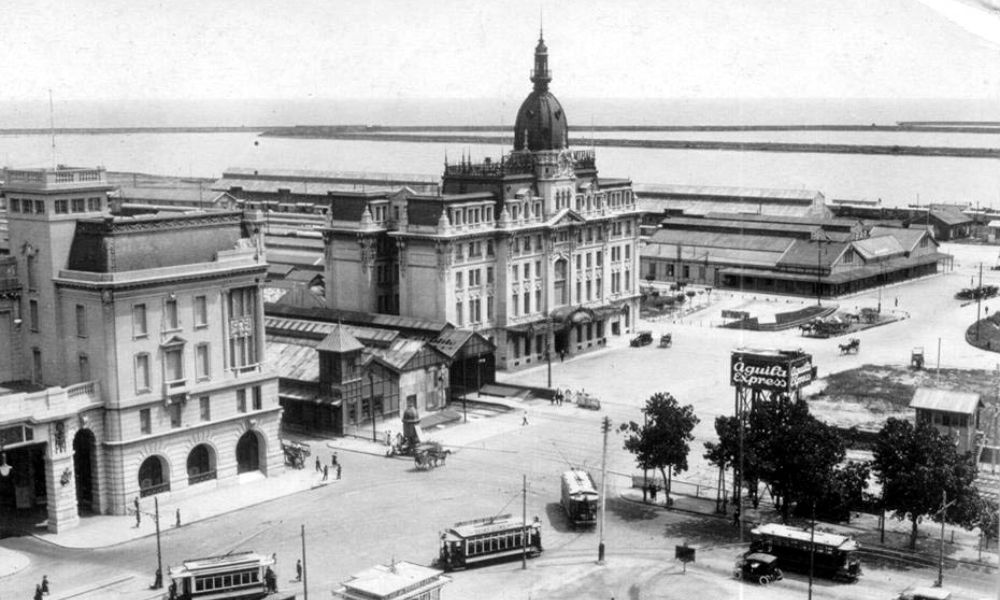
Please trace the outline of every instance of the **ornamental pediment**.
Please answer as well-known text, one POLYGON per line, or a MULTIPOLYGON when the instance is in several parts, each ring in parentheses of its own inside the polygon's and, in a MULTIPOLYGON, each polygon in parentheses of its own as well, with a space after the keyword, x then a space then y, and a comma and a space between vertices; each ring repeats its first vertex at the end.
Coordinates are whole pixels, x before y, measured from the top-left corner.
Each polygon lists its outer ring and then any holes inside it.
POLYGON ((587 221, 573 209, 565 208, 560 211, 551 219, 547 225, 550 227, 557 228, 583 224, 587 221))

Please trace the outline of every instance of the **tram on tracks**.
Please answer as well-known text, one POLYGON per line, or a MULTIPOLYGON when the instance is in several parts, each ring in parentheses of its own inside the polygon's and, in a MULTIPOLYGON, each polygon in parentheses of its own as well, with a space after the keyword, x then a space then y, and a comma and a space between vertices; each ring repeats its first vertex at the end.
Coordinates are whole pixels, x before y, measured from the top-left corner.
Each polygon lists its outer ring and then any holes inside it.
POLYGON ((750 553, 761 552, 777 556, 780 565, 784 570, 808 573, 810 568, 810 553, 813 558, 813 571, 815 575, 832 579, 853 582, 859 578, 862 572, 859 554, 860 544, 851 537, 818 531, 811 535, 811 530, 770 523, 753 528, 751 532, 750 553))
POLYGON ((599 495, 591 475, 586 471, 574 468, 563 473, 561 479, 561 504, 569 522, 574 527, 593 527, 597 521, 599 495))
POLYGON ((489 561, 511 559, 525 555, 532 558, 542 553, 541 524, 536 516, 532 523, 508 515, 503 515, 461 522, 455 524, 441 533, 438 565, 446 571, 450 571, 489 561))
POLYGON ((216 556, 186 560, 180 566, 169 569, 170 582, 167 600, 295 600, 294 593, 277 593, 277 577, 273 569, 274 561, 271 557, 249 551, 216 556))

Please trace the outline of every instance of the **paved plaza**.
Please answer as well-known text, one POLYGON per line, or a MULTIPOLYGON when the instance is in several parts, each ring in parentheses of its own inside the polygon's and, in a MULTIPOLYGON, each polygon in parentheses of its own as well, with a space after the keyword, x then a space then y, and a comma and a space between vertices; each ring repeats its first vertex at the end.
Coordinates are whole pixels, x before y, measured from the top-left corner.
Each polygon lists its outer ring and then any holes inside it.
MULTIPOLYGON (((305 524, 310 594, 325 595, 350 573, 395 559, 428 564, 437 553, 437 532, 456 521, 521 510, 521 476, 528 476, 527 512, 543 521, 545 554, 528 562, 525 572, 517 561, 456 573, 443 598, 643 598, 712 593, 721 598, 804 598, 808 582, 797 575, 767 589, 737 583, 728 575, 741 546, 727 515, 714 515, 714 489, 718 473, 701 458, 702 442, 714 439, 713 419, 732 412, 733 393, 728 384, 729 351, 739 347, 800 348, 813 354, 820 375, 868 364, 907 364, 912 345, 928 348, 928 367, 936 366, 939 339, 942 367, 995 369, 1000 356, 965 345, 963 332, 976 316, 976 305, 962 306, 951 296, 978 275, 978 262, 993 263, 993 248, 945 246, 957 258, 954 272, 881 290, 883 306, 906 313, 906 320, 860 332, 861 352, 841 356, 835 339, 803 339, 796 330, 771 334, 712 328, 724 308, 804 305, 816 301, 714 291, 710 305, 679 318, 639 324, 674 336, 673 348, 628 348, 626 337, 595 353, 551 364, 552 385, 595 394, 603 404, 599 412, 537 400, 493 399, 510 410, 470 411, 469 420, 434 429, 426 433, 455 451, 445 467, 418 472, 410 459, 384 457, 385 446, 364 439, 309 440, 313 453, 306 469, 278 478, 277 483, 253 482, 160 508, 171 526, 175 510, 181 510, 182 527, 165 526, 162 538, 165 566, 188 558, 245 549, 278 554, 279 584, 285 589, 302 591, 289 573, 301 552, 300 526, 305 524), (609 499, 605 537, 608 551, 606 565, 596 565, 598 533, 568 529, 558 505, 558 474, 572 464, 599 473, 601 454, 600 420, 607 415, 614 424, 641 418, 639 406, 656 391, 670 392, 685 404, 693 404, 700 419, 690 457, 691 471, 680 475, 675 511, 645 504, 629 487, 635 464, 614 435, 608 442, 609 499), (323 483, 311 463, 315 456, 327 464, 336 451, 343 466, 343 480, 323 483), (672 559, 674 545, 688 541, 698 548, 698 560, 684 572, 672 559)), ((148 520, 136 529, 129 517, 91 517, 66 534, 12 537, 0 542, 0 564, 18 566, 0 574, 0 597, 28 597, 44 573, 54 582, 54 597, 99 598, 149 597, 157 593, 148 589, 155 566, 155 541, 148 520)), ((848 586, 818 580, 813 594, 822 598, 885 598, 910 585, 929 583, 937 573, 932 569, 869 565, 860 583, 848 586)), ((968 561, 965 567, 946 570, 945 583, 985 596, 993 584, 992 570, 978 565, 973 536, 957 528, 947 547, 948 558, 968 561)), ((532 385, 546 385, 549 367, 544 365, 502 376, 503 380, 532 385)), ((876 306, 879 290, 835 301, 844 308, 876 306)), ((921 550, 933 550, 938 529, 932 524, 922 526, 921 550)), ((871 519, 861 518, 850 525, 859 538, 871 539, 871 519)), ((894 530, 907 526, 891 520, 887 545, 906 543, 894 530)), ((1000 283, 997 272, 984 270, 984 283, 1000 283)), ((996 555, 992 549, 983 560, 995 565, 996 555)), ((769 516, 747 514, 748 521, 769 516)))

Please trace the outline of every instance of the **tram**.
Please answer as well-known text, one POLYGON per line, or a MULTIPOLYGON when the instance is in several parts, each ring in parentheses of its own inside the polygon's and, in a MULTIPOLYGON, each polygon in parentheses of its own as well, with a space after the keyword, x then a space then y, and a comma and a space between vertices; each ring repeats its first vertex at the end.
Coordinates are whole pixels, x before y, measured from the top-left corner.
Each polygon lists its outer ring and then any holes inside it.
POLYGON ((184 561, 181 566, 170 568, 169 575, 171 580, 167 600, 257 600, 266 598, 277 600, 294 600, 295 594, 280 594, 276 592, 277 584, 276 576, 272 568, 274 562, 272 558, 249 551, 218 556, 199 558, 184 561))
POLYGON ((774 523, 759 526, 751 530, 750 553, 757 552, 767 553, 778 557, 780 566, 787 571, 809 573, 811 553, 814 574, 822 577, 853 582, 861 576, 861 565, 859 556, 860 544, 852 538, 841 535, 816 531, 814 535, 808 529, 796 528, 774 523))
POLYGON ((466 521, 457 523, 440 534, 439 564, 444 570, 449 571, 488 561, 514 558, 525 554, 532 558, 542 553, 541 524, 536 516, 533 522, 527 522, 508 514, 499 516, 466 521))
POLYGON ((584 526, 592 526, 596 525, 597 517, 599 496, 592 478, 588 472, 578 469, 570 469, 562 474, 561 497, 561 504, 569 522, 573 527, 584 526))

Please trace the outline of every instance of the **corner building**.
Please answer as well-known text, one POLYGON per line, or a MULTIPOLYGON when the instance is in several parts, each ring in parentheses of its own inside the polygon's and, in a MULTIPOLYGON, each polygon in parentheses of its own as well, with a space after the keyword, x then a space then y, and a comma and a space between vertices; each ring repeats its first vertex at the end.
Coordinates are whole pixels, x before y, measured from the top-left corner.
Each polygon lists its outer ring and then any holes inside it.
POLYGON ((327 299, 332 308, 387 313, 444 321, 482 333, 497 345, 497 367, 511 369, 522 367, 554 355, 569 356, 605 345, 609 337, 628 334, 639 314, 638 271, 639 211, 630 180, 599 177, 593 150, 571 150, 566 112, 550 90, 547 45, 539 38, 531 78, 534 87, 518 111, 514 131, 514 150, 498 159, 445 165, 441 194, 425 195, 403 190, 380 201, 333 205, 330 226, 325 232, 327 299))
POLYGON ((108 214, 108 186, 103 169, 59 169, 5 169, 2 191, 8 202, 12 255, 21 289, 12 311, 0 313, 17 355, 0 363, 0 433, 12 472, 0 480, 0 506, 22 509, 46 505, 49 530, 58 531, 75 524, 81 512, 125 515, 134 499, 162 493, 162 500, 283 471, 283 456, 278 440, 280 413, 276 376, 265 368, 262 292, 266 269, 258 216, 226 212, 121 217, 108 214))

